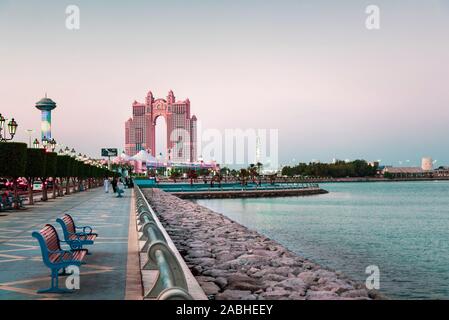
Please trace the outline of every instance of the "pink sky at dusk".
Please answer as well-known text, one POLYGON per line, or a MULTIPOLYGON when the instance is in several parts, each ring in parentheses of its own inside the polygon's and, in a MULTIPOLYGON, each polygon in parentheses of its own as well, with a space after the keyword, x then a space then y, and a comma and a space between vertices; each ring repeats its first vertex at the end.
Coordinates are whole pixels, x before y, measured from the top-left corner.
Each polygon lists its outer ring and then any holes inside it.
POLYGON ((46 92, 59 106, 53 113, 53 136, 60 142, 97 158, 101 147, 124 147, 124 123, 131 115, 131 103, 135 100, 143 101, 148 89, 163 99, 171 88, 178 99, 191 99, 193 113, 201 120, 204 128, 279 128, 281 162, 301 161, 363 158, 369 160, 382 159, 383 163, 396 165, 408 159, 417 166, 422 156, 431 156, 441 164, 449 164, 449 150, 445 142, 449 115, 449 63, 449 6, 443 1, 343 1, 337 5, 332 1, 277 1, 270 4, 254 1, 138 1, 126 3, 109 1, 76 1, 81 11, 81 28, 78 32, 65 29, 65 11, 68 1, 20 2, 0 0, 0 112, 7 117, 14 116, 20 125, 17 140, 27 141, 26 128, 39 130, 40 114, 33 106, 46 92), (365 28, 365 9, 368 4, 378 4, 381 9, 381 30, 370 31, 365 28))

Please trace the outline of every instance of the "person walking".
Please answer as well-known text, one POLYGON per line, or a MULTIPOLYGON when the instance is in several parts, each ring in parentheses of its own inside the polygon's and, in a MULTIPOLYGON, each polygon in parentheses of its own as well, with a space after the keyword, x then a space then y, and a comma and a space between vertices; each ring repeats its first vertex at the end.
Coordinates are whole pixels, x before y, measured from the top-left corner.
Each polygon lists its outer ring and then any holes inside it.
POLYGON ((109 178, 105 177, 104 182, 104 187, 105 193, 109 193, 109 178))
POLYGON ((112 184, 113 192, 114 193, 118 192, 117 191, 117 179, 118 178, 114 177, 111 184, 112 184))
POLYGON ((119 179, 117 186, 117 196, 118 198, 122 197, 122 194, 124 194, 125 190, 124 191, 125 187, 124 184, 122 180, 123 179, 119 179))

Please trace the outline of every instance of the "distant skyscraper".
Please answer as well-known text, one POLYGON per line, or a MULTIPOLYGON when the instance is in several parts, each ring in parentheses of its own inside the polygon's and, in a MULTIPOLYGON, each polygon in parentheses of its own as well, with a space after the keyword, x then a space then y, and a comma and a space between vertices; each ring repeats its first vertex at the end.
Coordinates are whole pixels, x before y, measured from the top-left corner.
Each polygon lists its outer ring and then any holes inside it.
POLYGON ((148 92, 145 103, 141 103, 136 101, 132 104, 133 116, 125 124, 125 152, 129 155, 133 156, 141 150, 145 150, 149 151, 151 155, 155 156, 162 151, 156 149, 156 139, 165 138, 167 142, 167 150, 163 150, 172 162, 192 162, 197 160, 197 119, 194 115, 190 117, 190 103, 189 99, 182 101, 176 101, 173 91, 170 91, 166 99, 154 99, 152 92, 148 92), (155 137, 156 119, 161 116, 165 119, 167 126, 167 132, 165 137, 155 137))
POLYGON ((51 111, 56 108, 56 103, 52 100, 48 98, 46 96, 36 103, 35 107, 40 110, 41 110, 41 138, 43 139, 44 137, 48 139, 49 140, 52 138, 51 133, 51 111))
POLYGON ((426 171, 430 171, 433 170, 433 162, 432 158, 428 157, 424 157, 423 159, 422 157, 422 167, 421 165, 422 170, 426 171))

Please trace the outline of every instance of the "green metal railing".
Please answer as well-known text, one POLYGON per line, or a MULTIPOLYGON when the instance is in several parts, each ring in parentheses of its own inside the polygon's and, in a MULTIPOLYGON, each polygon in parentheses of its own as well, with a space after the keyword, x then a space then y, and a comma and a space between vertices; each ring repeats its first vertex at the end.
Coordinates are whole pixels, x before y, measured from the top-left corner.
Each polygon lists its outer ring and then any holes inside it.
POLYGON ((243 186, 237 183, 223 183, 222 185, 216 184, 212 187, 208 185, 198 184, 194 184, 192 185, 184 183, 174 184, 165 184, 163 183, 153 186, 154 188, 158 188, 168 192, 206 192, 229 191, 241 191, 270 190, 283 190, 302 189, 306 189, 319 188, 319 185, 316 183, 304 182, 302 183, 277 183, 273 185, 269 184, 265 184, 259 185, 252 183, 243 186))

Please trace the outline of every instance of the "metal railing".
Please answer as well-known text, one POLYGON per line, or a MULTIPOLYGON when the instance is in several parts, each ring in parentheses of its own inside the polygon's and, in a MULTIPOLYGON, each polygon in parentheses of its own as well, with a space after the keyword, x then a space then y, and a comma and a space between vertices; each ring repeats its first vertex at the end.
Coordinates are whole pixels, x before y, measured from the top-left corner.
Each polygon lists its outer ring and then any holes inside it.
POLYGON ((146 252, 148 259, 143 268, 145 270, 155 270, 159 271, 155 284, 148 292, 145 292, 145 298, 161 300, 193 300, 192 296, 189 294, 187 282, 182 267, 174 253, 167 243, 167 240, 158 225, 156 215, 147 202, 139 187, 135 187, 136 201, 136 212, 138 225, 138 229, 142 234, 139 240, 144 240, 145 243, 140 252, 146 252))
POLYGON ((262 185, 252 184, 241 186, 243 185, 227 185, 225 184, 221 186, 217 184, 213 187, 208 186, 204 185, 195 185, 193 186, 184 184, 166 186, 162 185, 156 187, 168 192, 200 192, 233 191, 250 191, 265 190, 269 191, 274 190, 285 190, 306 189, 310 189, 319 188, 319 185, 316 183, 307 182, 299 183, 286 183, 280 182, 273 185, 268 185, 266 184, 262 185))

